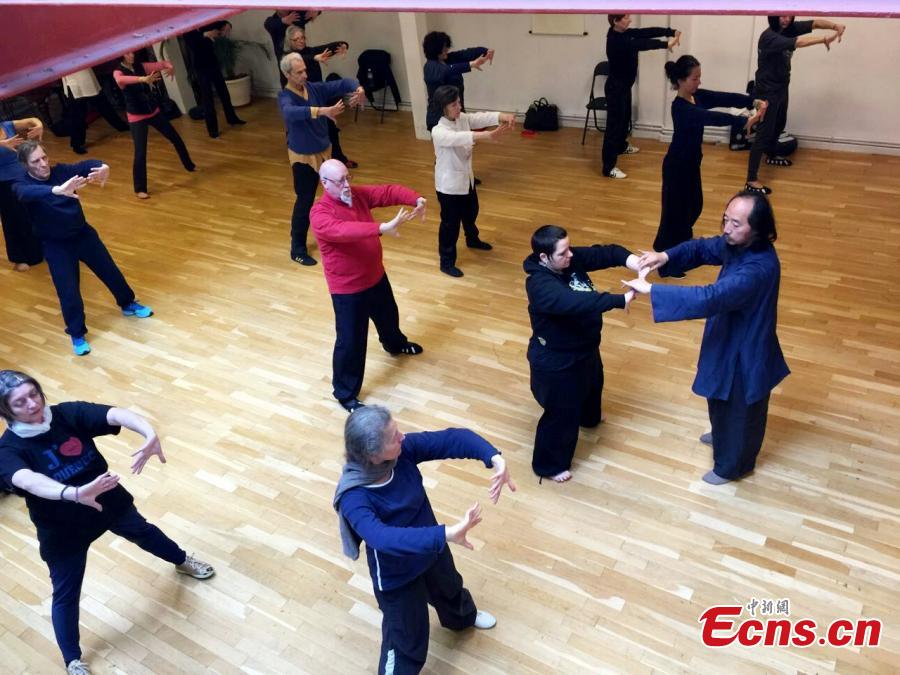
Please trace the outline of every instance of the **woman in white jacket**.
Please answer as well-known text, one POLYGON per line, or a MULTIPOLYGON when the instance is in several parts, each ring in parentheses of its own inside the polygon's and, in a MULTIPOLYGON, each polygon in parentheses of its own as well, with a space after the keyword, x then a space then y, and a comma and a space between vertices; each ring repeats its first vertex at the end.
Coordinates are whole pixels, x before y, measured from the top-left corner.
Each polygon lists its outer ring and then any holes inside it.
POLYGON ((442 114, 440 120, 431 131, 436 156, 435 173, 435 187, 441 210, 441 219, 439 231, 439 251, 441 271, 453 277, 462 277, 463 273, 456 265, 456 246, 461 222, 465 233, 467 247, 480 250, 491 250, 492 246, 480 239, 476 221, 479 209, 472 165, 472 149, 476 142, 493 140, 501 133, 514 127, 516 117, 511 113, 488 112, 466 113, 461 111, 458 87, 447 85, 438 88, 433 95, 431 105, 442 114), (489 132, 482 130, 493 126, 489 132))

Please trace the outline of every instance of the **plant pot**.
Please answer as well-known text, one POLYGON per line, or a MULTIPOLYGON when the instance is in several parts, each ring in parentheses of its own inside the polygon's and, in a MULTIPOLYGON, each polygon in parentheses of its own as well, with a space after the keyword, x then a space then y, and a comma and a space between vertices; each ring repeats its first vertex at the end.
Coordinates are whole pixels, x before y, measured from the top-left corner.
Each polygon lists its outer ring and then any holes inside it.
POLYGON ((238 107, 244 106, 249 104, 251 100, 251 79, 250 75, 243 75, 233 79, 226 79, 226 83, 233 106, 238 107))

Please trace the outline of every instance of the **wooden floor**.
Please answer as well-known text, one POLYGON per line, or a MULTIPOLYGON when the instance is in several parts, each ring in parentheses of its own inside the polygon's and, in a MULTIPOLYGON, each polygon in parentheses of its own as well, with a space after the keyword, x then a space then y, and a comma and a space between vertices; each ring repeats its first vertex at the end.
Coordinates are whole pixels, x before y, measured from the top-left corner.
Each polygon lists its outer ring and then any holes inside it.
MULTIPOLYGON (((460 249, 461 280, 438 273, 432 145, 414 139, 409 114, 389 114, 381 126, 371 111, 344 123, 344 149, 361 164, 355 182, 403 182, 431 200, 427 223, 408 223, 399 239, 385 238, 385 257, 406 334, 426 347, 419 358, 391 358, 371 332, 364 400, 390 406, 405 431, 464 425, 483 433, 509 457, 521 491, 487 507, 472 550, 452 550, 478 605, 498 615, 494 631, 454 634, 433 623, 427 673, 897 673, 900 660, 900 283, 900 158, 800 149, 792 169, 764 167, 763 179, 773 186, 783 273, 778 331, 792 374, 773 392, 766 442, 755 474, 739 483, 713 488, 698 479, 711 465, 710 450, 696 439, 707 427, 706 402, 690 393, 703 322, 653 325, 646 300, 606 315, 603 342, 606 424, 581 436, 571 483, 538 485, 529 468, 538 407, 530 395, 525 350, 529 333, 522 267, 531 232, 544 222, 565 225, 575 244, 618 242, 634 250, 650 247, 658 222, 662 144, 638 138, 642 153, 621 159, 627 181, 599 177, 599 133, 580 146, 580 128, 525 139, 517 133, 476 149, 483 237, 496 246, 491 254, 460 249), (711 605, 748 603, 753 598, 788 599, 794 619, 880 618, 886 624, 879 648, 706 648, 700 643, 698 616, 711 605)), ((93 276, 82 278, 93 354, 73 357, 45 265, 23 274, 1 269, 0 366, 24 369, 40 378, 52 402, 82 398, 137 408, 156 423, 170 462, 124 480, 143 513, 193 553, 216 564, 218 575, 207 584, 175 575, 171 567, 109 534, 92 546, 81 610, 83 648, 96 673, 374 673, 381 625, 364 559, 353 563, 342 556, 331 496, 341 466, 344 413, 330 396, 333 313, 321 271, 288 261, 288 230, 293 198, 281 126, 273 100, 262 100, 240 112, 250 124, 210 141, 201 122, 176 121, 201 170, 186 175, 165 140, 151 133, 149 202, 134 199, 130 182, 131 141, 97 122, 89 131, 90 152, 113 167, 110 185, 83 190, 83 205, 141 299, 157 311, 151 320, 125 319, 93 276)), ((50 588, 22 499, 0 499, 0 672, 59 672, 60 661, 49 618, 50 588)), ((488 471, 473 461, 428 464, 422 472, 439 521, 452 521, 486 494, 488 471)), ((704 163, 705 210, 696 234, 714 235, 726 199, 743 183, 747 154, 709 146, 704 163)), ((125 473, 138 438, 128 433, 100 442, 114 469, 125 473)), ((617 289, 624 270, 594 273, 596 286, 617 289)), ((51 161, 75 161, 63 139, 50 139, 51 161)), ((678 283, 706 284, 716 273, 707 268, 678 283)))

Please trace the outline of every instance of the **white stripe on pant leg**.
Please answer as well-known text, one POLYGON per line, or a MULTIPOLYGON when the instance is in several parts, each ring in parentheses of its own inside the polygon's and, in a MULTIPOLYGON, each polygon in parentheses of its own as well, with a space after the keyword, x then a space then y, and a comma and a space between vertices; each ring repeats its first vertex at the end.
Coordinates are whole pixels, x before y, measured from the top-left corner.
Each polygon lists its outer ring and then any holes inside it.
POLYGON ((394 671, 395 663, 395 656, 394 649, 390 649, 387 654, 385 665, 384 675, 393 675, 394 671))

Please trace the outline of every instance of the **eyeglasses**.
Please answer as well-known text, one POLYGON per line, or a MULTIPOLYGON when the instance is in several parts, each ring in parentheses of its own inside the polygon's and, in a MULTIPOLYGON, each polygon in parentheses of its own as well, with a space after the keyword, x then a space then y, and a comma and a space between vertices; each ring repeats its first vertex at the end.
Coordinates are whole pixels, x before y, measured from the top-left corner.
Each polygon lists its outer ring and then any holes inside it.
POLYGON ((337 185, 350 184, 352 179, 352 175, 348 173, 342 179, 338 180, 333 179, 325 177, 323 179, 327 181, 331 182, 337 185))

